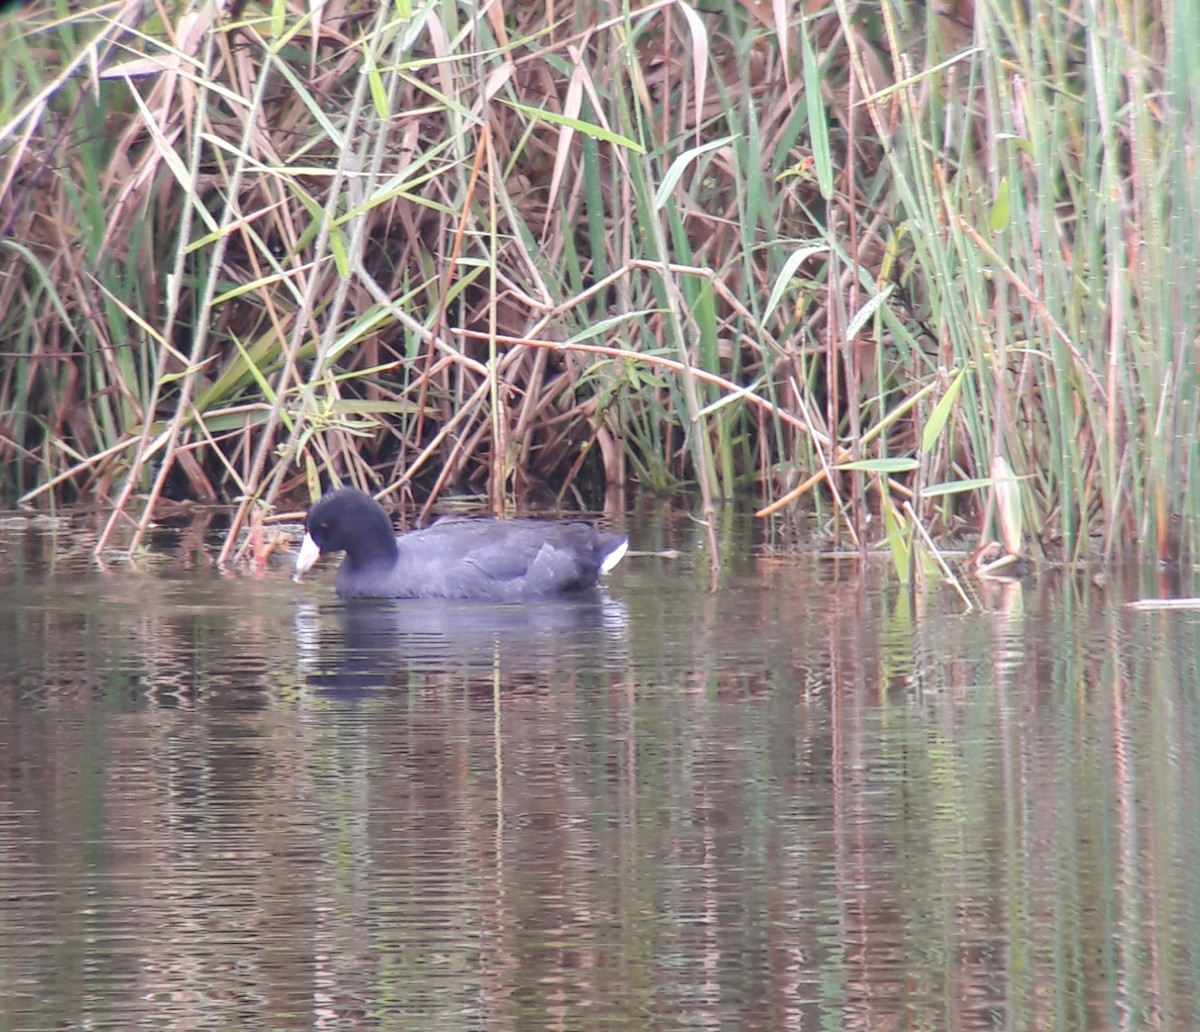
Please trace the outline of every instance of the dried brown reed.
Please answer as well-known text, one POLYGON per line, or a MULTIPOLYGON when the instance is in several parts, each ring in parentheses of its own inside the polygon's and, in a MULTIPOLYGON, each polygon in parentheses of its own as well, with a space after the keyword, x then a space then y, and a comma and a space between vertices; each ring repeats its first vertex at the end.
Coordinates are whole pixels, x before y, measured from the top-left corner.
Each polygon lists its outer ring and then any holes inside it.
POLYGON ((540 500, 593 506, 606 486, 632 481, 662 492, 694 486, 708 515, 719 499, 754 494, 766 512, 807 497, 836 534, 865 549, 875 513, 889 512, 898 535, 983 529, 994 455, 1007 455, 1030 526, 1046 551, 1073 556, 1150 540, 1161 555, 1194 545, 1195 447, 1196 405, 1174 399, 1195 374, 1197 311, 1174 272, 1199 265, 1195 240, 1145 184, 1167 177, 1195 201, 1169 141, 1196 124, 1171 36, 1154 24, 1133 44, 1145 59, 1120 79, 1107 74, 1118 53, 1090 47, 1071 18, 1121 25, 1124 6, 1036 3, 1064 31, 1058 40, 1030 37, 1020 13, 920 5, 681 3, 434 4, 271 6, 186 1, 157 6, 116 2, 63 15, 40 2, 2 23, 0 70, 0 341, 0 492, 30 505, 93 497, 111 507, 102 549, 121 520, 134 520, 134 547, 163 497, 236 501, 235 531, 254 509, 307 501, 325 482, 351 482, 410 505, 467 492, 497 510, 540 500), (1101 154, 1108 200, 1093 214, 1082 153, 1101 154), (1123 101, 1155 95, 1167 101, 1132 114, 1123 101), (1137 339, 1149 349, 1137 363, 1120 359, 1137 339))

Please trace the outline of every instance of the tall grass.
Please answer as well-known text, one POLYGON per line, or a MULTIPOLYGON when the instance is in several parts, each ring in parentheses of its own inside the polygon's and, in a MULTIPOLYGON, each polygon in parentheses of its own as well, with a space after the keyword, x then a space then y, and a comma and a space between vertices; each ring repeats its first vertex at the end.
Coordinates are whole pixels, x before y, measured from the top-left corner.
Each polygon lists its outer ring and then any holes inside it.
POLYGON ((1141 550, 1167 559, 1197 549, 1196 380, 1199 185, 1195 173, 1200 14, 1182 3, 1154 12, 1115 0, 977 4, 969 23, 955 23, 947 6, 906 3, 805 5, 645 3, 469 6, 429 3, 234 6, 179 1, 162 7, 114 3, 76 13, 38 2, 0 23, 0 495, 39 506, 95 496, 146 528, 159 496, 237 500, 239 525, 253 508, 306 499, 324 481, 353 482, 410 503, 467 491, 496 509, 541 499, 594 505, 602 488, 631 480, 664 493, 693 487, 709 515, 721 499, 749 495, 778 520, 802 507, 818 512, 835 536, 864 548, 886 532, 990 537, 999 519, 991 472, 1002 459, 1015 473, 1029 546, 1066 558, 1141 550))

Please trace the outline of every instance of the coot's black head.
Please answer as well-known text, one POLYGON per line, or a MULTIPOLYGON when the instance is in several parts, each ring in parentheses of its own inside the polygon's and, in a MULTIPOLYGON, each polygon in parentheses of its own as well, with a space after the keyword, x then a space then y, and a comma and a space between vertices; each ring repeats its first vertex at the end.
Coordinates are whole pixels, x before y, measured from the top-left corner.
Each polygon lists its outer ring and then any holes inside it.
POLYGON ((319 556, 340 551, 346 552, 348 564, 355 566, 394 562, 397 552, 394 528, 385 510, 367 494, 352 488, 346 488, 327 495, 311 508, 306 519, 306 533, 297 561, 294 579, 298 580, 316 561, 319 556))

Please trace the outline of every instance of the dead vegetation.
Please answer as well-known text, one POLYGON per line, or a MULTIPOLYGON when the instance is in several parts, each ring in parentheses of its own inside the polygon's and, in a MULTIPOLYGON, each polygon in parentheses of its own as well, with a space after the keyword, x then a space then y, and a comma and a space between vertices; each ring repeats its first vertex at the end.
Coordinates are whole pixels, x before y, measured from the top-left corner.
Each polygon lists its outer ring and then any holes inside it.
MULTIPOLYGON (((1184 395, 1195 374, 1198 189, 1174 143, 1195 134, 1195 72, 1174 59, 1161 25, 1107 52, 1077 27, 1094 5, 1037 2, 1048 35, 1031 34, 1021 4, 1010 13, 918 4, 594 3, 439 5, 115 3, 62 16, 38 2, 0 23, 3 75, 0 122, 0 494, 33 506, 96 497, 144 531, 154 509, 134 497, 237 501, 236 530, 256 507, 306 503, 324 481, 351 482, 409 504, 465 492, 505 504, 593 505, 610 485, 696 491, 706 513, 719 498, 751 496, 774 511, 806 496, 838 534, 865 546, 873 513, 943 533, 981 530, 996 454, 1020 477, 1025 523, 1045 550, 1070 556, 1149 543, 1164 555, 1194 546, 1196 408, 1184 395)), ((1121 25, 1119 3, 1093 15, 1121 25)))

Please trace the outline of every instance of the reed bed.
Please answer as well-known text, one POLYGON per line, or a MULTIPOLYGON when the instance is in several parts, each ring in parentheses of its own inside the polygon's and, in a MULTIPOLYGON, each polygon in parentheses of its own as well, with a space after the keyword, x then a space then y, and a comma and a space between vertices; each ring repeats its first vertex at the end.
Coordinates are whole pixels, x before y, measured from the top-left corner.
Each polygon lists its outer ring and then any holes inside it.
POLYGON ((35 1, 0 22, 0 498, 43 508, 97 498, 118 521, 135 520, 134 546, 163 497, 237 502, 233 530, 272 507, 303 504, 326 483, 356 483, 406 505, 477 494, 494 510, 532 504, 593 505, 609 487, 693 492, 706 516, 724 499, 749 498, 772 520, 815 512, 831 537, 863 549, 887 537, 903 569, 916 541, 1005 533, 1011 547, 1069 560, 1136 552, 1165 559, 1194 555, 1200 539, 1196 445, 1200 182, 1196 166, 1200 9, 1169 1, 1152 11, 1129 0, 1040 0, 1011 4, 675 2, 272 4, 118 0, 82 9, 35 1))

